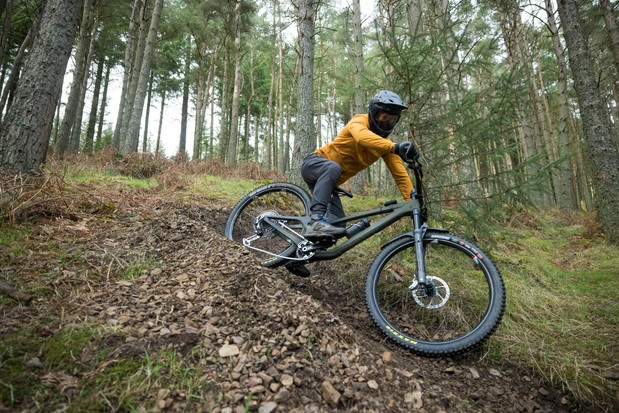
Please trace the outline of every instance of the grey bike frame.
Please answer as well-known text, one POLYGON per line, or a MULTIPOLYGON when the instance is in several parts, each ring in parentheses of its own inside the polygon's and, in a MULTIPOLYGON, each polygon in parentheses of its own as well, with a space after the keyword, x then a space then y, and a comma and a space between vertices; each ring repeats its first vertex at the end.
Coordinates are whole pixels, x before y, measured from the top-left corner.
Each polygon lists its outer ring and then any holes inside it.
MULTIPOLYGON (((366 228, 340 244, 332 248, 324 250, 316 250, 315 254, 307 260, 311 262, 335 259, 370 237, 376 234, 405 216, 412 216, 413 222, 413 231, 403 234, 395 239, 406 237, 412 237, 415 242, 415 246, 417 273, 417 279, 421 285, 426 285, 425 258, 423 239, 428 228, 427 224, 422 222, 421 213, 421 205, 414 190, 410 201, 388 205, 375 209, 350 215, 340 218, 330 218, 330 223, 336 225, 384 214, 386 215, 372 223, 366 228)), ((305 227, 310 221, 309 217, 274 215, 263 218, 283 237, 298 245, 306 240, 286 226, 283 222, 298 221, 305 227)), ((435 229, 441 231, 445 230, 435 229)))

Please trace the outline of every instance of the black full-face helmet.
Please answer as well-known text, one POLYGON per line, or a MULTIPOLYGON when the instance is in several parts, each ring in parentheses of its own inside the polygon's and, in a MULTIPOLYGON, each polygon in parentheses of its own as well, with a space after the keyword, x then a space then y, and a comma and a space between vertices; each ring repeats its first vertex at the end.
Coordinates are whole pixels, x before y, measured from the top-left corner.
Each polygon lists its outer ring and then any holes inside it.
POLYGON ((399 120, 402 111, 408 109, 407 105, 403 101, 396 93, 386 90, 381 90, 370 100, 369 107, 369 114, 370 130, 379 135, 386 138, 393 131, 399 120), (384 121, 379 121, 378 118, 380 113, 386 113, 398 117, 394 120, 384 121))

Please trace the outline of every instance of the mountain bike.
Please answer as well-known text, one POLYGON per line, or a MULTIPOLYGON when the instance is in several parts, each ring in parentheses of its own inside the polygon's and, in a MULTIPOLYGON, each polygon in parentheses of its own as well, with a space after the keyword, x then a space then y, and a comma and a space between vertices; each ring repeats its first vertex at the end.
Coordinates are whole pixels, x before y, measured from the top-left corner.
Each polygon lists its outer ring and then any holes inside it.
MULTIPOLYGON (((272 268, 284 265, 299 265, 336 258, 404 217, 412 217, 412 228, 384 244, 370 266, 365 283, 366 305, 372 320, 387 338, 417 354, 428 356, 449 356, 469 351, 483 342, 494 332, 501 320, 505 307, 506 293, 501 275, 490 257, 471 242, 452 234, 446 229, 429 227, 427 221, 427 209, 424 204, 422 167, 417 159, 407 165, 414 173, 416 186, 411 195, 411 200, 399 203, 393 200, 375 209, 351 214, 344 217, 326 216, 332 225, 347 226, 345 237, 339 238, 306 239, 302 232, 310 222, 310 197, 304 189, 291 183, 280 182, 263 185, 245 195, 231 211, 225 229, 226 237, 242 244, 254 253, 262 266, 272 268)), ((335 194, 352 197, 352 193, 336 187, 335 194)))

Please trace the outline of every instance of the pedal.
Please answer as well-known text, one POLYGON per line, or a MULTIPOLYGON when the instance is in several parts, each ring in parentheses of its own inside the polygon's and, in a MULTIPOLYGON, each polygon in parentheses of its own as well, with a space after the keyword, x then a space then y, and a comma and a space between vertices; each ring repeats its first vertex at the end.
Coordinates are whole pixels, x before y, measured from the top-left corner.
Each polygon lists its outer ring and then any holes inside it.
POLYGON ((293 262, 285 264, 285 268, 290 272, 295 275, 301 277, 306 278, 310 276, 310 271, 304 264, 296 262, 293 262))
POLYGON ((304 235, 305 239, 306 239, 314 243, 314 244, 326 242, 335 241, 335 237, 331 235, 320 235, 312 236, 304 235))
POLYGON ((314 245, 317 249, 325 249, 330 247, 336 244, 337 240, 336 241, 336 237, 330 236, 321 236, 323 237, 318 237, 310 239, 308 238, 314 245))

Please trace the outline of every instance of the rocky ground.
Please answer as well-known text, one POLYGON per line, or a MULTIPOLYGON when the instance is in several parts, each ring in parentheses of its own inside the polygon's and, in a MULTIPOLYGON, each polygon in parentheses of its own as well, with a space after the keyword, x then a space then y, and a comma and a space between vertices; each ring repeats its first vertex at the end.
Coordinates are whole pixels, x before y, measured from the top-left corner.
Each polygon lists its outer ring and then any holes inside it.
MULTIPOLYGON (((175 352, 188 366, 201 372, 201 398, 190 398, 183 389, 160 387, 145 395, 141 411, 270 412, 546 412, 594 411, 530 373, 507 367, 497 368, 484 364, 481 350, 456 359, 429 359, 418 357, 385 341, 371 323, 361 294, 354 294, 334 276, 332 263, 313 264, 311 278, 298 278, 283 269, 269 270, 257 266, 243 248, 225 239, 222 232, 230 207, 205 206, 205 200, 184 203, 135 199, 129 212, 110 215, 83 215, 43 221, 31 240, 54 240, 67 257, 78 251, 82 260, 57 261, 58 252, 33 249, 25 258, 16 258, 2 271, 26 290, 44 282, 52 293, 36 298, 29 307, 12 303, 1 305, 0 337, 37 323, 36 335, 84 323, 101 326, 102 332, 76 357, 85 368, 78 373, 48 368, 44 354, 24 362, 44 370, 40 375, 52 393, 64 395, 54 406, 38 406, 28 399, 11 406, 0 403, 0 411, 60 411, 70 407, 82 383, 105 369, 92 355, 95 348, 110 348, 109 360, 137 358, 164 348, 175 352), (132 277, 119 277, 139 257, 151 264, 132 277), (56 278, 36 276, 52 267, 61 269, 56 278)), ((124 411, 122 405, 110 403, 110 410, 124 411)), ((1 379, 5 384, 11 377, 1 379)))

